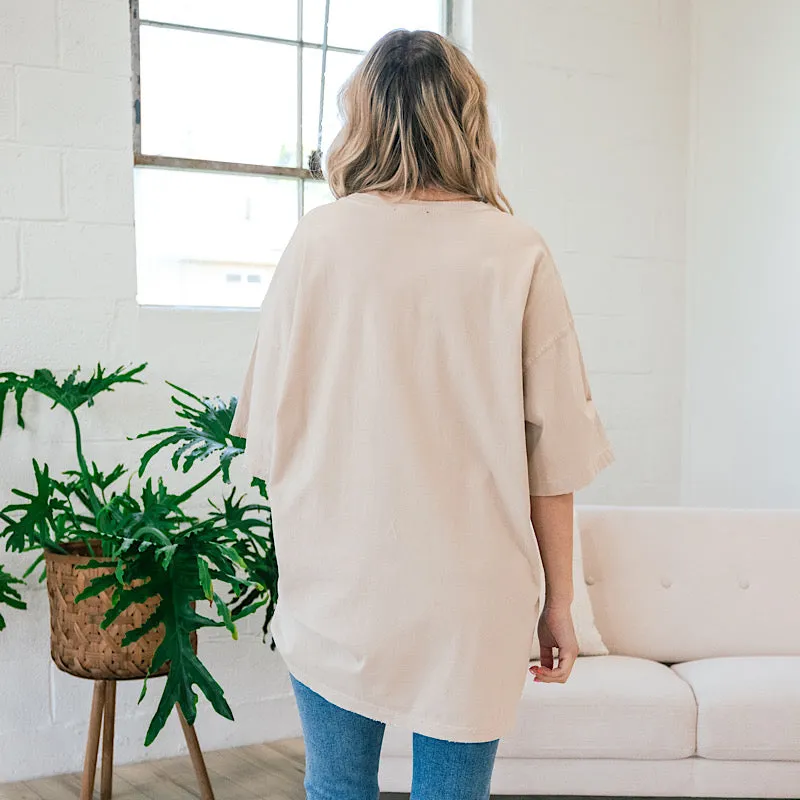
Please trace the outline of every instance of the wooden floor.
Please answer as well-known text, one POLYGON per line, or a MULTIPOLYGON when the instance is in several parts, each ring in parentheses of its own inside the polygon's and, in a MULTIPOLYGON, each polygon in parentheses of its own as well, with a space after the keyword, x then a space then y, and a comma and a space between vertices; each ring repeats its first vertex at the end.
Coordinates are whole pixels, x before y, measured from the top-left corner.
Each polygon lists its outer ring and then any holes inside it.
MULTIPOLYGON (((277 742, 204 753, 216 800, 306 800, 303 787, 304 753, 302 739, 290 739, 277 742)), ((115 767, 113 800, 197 800, 199 793, 190 761, 188 756, 115 767)), ((10 784, 0 784, 0 800, 76 800, 80 793, 80 773, 10 784)), ((99 798, 99 772, 95 787, 95 798, 99 798)))
MULTIPOLYGON (((302 738, 204 753, 216 800, 305 800, 303 781, 305 759, 302 738)), ((186 756, 117 767, 114 772, 114 800, 198 800, 199 795, 190 761, 186 756)), ((18 783, 0 784, 0 800, 75 800, 79 799, 81 779, 79 773, 18 783)), ((502 795, 494 800, 592 800, 592 798, 556 797, 526 797, 502 795)), ((409 794, 381 793, 381 800, 408 800, 409 794)), ((99 773, 95 790, 95 798, 99 798, 99 773)), ((615 800, 605 796, 595 800, 615 800)), ((678 800, 678 798, 659 798, 659 800, 678 800)), ((631 797, 622 800, 645 800, 631 797)))
MULTIPOLYGON (((302 738, 204 753, 216 800, 305 800, 303 782, 305 758, 302 738)), ((192 767, 187 756, 116 767, 114 773, 114 800, 198 800, 198 792, 192 767)), ((80 792, 80 773, 9 784, 0 784, 0 800, 78 800, 80 792)), ((382 793, 381 800, 408 800, 408 794, 382 793)), ((95 789, 95 798, 99 798, 99 773, 95 789)), ((500 800, 525 800, 504 795, 500 800)))

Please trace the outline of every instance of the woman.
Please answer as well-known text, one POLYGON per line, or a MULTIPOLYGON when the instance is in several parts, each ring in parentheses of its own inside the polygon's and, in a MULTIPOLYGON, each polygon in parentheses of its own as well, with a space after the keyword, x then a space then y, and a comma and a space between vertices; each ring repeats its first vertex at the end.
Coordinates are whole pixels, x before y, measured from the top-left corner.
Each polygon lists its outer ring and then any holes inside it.
POLYGON ((327 155, 327 177, 337 201, 304 215, 278 265, 262 306, 258 335, 234 421, 233 432, 247 437, 246 458, 252 472, 268 481, 281 582, 272 634, 291 675, 305 736, 307 798, 377 799, 378 760, 386 722, 414 731, 413 800, 487 799, 498 740, 513 728, 539 612, 539 551, 544 566, 546 598, 538 623, 542 666, 534 669, 538 682, 565 682, 578 652, 572 621, 572 495, 613 459, 592 402, 572 318, 551 253, 536 231, 514 217, 497 181, 484 84, 463 53, 432 32, 394 30, 371 49, 341 93, 344 127, 327 155))

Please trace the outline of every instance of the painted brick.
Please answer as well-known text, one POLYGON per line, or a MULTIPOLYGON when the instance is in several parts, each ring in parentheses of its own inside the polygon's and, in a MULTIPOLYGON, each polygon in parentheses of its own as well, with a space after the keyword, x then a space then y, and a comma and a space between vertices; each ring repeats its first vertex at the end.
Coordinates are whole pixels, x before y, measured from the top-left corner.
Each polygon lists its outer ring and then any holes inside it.
POLYGON ((18 231, 16 223, 6 222, 0 222, 0 298, 15 294, 19 289, 18 231))
POLYGON ((134 235, 132 226, 76 224, 77 223, 24 223, 22 232, 23 297, 30 298, 99 298, 130 297, 135 291, 134 235))
POLYGON ((36 300, 0 299, 0 363, 4 368, 24 371, 47 365, 52 369, 69 369, 79 364, 91 365, 105 359, 109 334, 113 317, 113 302, 96 300, 90 303, 75 299, 53 300, 36 300))
POLYGON ((605 485, 594 485, 581 492, 576 501, 585 504, 604 504, 624 506, 630 505, 645 506, 672 506, 680 503, 680 497, 673 482, 652 484, 633 480, 619 480, 613 484, 605 485))
POLYGON ((58 57, 57 44, 56 0, 2 0, 2 23, 0 27, 0 62, 37 65, 56 65, 58 57))
POLYGON ((637 0, 633 3, 628 0, 603 0, 602 4, 592 0, 563 0, 557 4, 565 13, 578 14, 598 18, 603 18, 633 25, 654 27, 660 20, 659 9, 659 0, 637 0))
MULTIPOLYGON (((290 692, 282 696, 271 699, 232 706, 235 720, 234 724, 226 724, 224 720, 216 719, 209 713, 204 713, 198 717, 198 734, 205 747, 222 749, 242 744, 252 744, 302 736, 302 730, 294 694, 290 692), (268 730, 264 720, 269 720, 268 730)), ((288 673, 284 670, 284 682, 288 682, 288 673)))
MULTIPOLYGON (((127 442, 126 437, 169 424, 173 424, 175 420, 173 407, 169 400, 171 389, 160 381, 151 381, 146 371, 143 376, 148 383, 142 386, 134 384, 121 386, 113 393, 100 397, 91 409, 81 409, 80 414, 84 442, 91 443, 91 456, 104 464, 119 460, 134 465, 145 446, 142 442, 127 442), (98 449, 105 451, 102 459, 98 449)), ((64 418, 57 413, 47 416, 47 408, 34 405, 37 401, 31 398, 31 418, 37 420, 36 424, 39 440, 46 446, 46 442, 73 442, 73 434, 70 427, 64 425, 64 418)), ((105 355, 102 359, 104 365, 111 369, 127 364, 105 355)), ((81 365, 87 368, 81 371, 86 377, 94 365, 87 361, 81 365)))
POLYGON ((652 256, 656 248, 656 213, 653 198, 642 198, 641 204, 631 200, 625 203, 593 201, 577 196, 566 206, 567 230, 565 247, 569 252, 590 253, 605 256, 640 258, 652 256))
POLYGON ((99 2, 95 0, 61 0, 59 23, 60 32, 61 66, 71 70, 94 72, 110 75, 130 76, 131 71, 130 42, 130 27, 128 5, 122 2, 99 2))
MULTIPOLYGON (((200 648, 210 670, 222 686, 229 704, 233 707, 241 707, 250 702, 265 701, 292 693, 285 664, 277 651, 271 651, 268 643, 262 643, 260 637, 252 636, 243 637, 233 642, 228 634, 226 639, 202 642, 200 648), (262 675, 264 679, 257 685, 243 685, 239 678, 242 673, 262 675)), ((200 613, 208 614, 206 610, 200 613)))
POLYGON ((116 361, 137 363, 148 361, 148 380, 156 385, 164 380, 169 380, 199 393, 227 395, 238 393, 255 336, 258 319, 257 313, 223 310, 178 309, 166 307, 138 307, 130 302, 119 305, 115 319, 111 343, 111 351, 116 361), (214 350, 209 349, 207 339, 210 330, 215 338, 214 350), (175 351, 183 354, 179 360, 174 357, 175 351), (170 348, 162 347, 165 340, 170 342, 170 348), (223 359, 219 353, 227 353, 223 359))
POLYGON ((71 150, 65 154, 65 191, 67 215, 72 221, 107 223, 133 223, 133 175, 131 154, 127 151, 71 150))
MULTIPOLYGON (((60 671, 51 663, 51 680, 54 695, 53 712, 54 725, 68 726, 87 719, 91 704, 93 685, 91 681, 80 679, 60 671)), ((142 704, 137 703, 142 687, 142 681, 122 681, 117 684, 116 709, 120 727, 126 729, 129 737, 133 735, 143 738, 146 725, 156 708, 158 698, 163 688, 164 678, 155 678, 148 682, 148 692, 142 704)))
POLYGON ((132 138, 131 107, 132 99, 129 80, 124 78, 25 67, 19 68, 17 81, 18 139, 26 143, 129 150, 132 138))
POLYGON ((478 53, 496 47, 498 41, 504 40, 507 50, 502 57, 561 70, 619 75, 628 74, 633 70, 648 69, 653 62, 653 52, 659 45, 657 0, 630 1, 562 0, 555 2, 532 0, 522 5, 516 0, 497 0, 491 3, 475 2, 474 48, 478 53))
POLYGON ((684 47, 689 41, 689 24, 692 0, 659 0, 659 26, 667 33, 673 36, 684 47))
POLYGON ((61 671, 51 662, 49 666, 53 698, 52 708, 53 718, 53 723, 58 726, 68 726, 88 719, 93 691, 93 681, 78 678, 61 671))
POLYGON ((0 751, 5 755, 0 766, 3 781, 20 781, 29 778, 77 771, 74 765, 81 763, 80 751, 81 743, 72 730, 54 729, 51 725, 38 729, 30 727, 24 736, 19 732, 0 734, 0 751))
POLYGON ((627 154, 631 144, 655 143, 672 146, 677 136, 684 137, 685 128, 682 118, 686 97, 674 91, 676 80, 668 71, 670 65, 665 65, 663 72, 611 76, 600 74, 578 74, 564 82, 564 116, 558 120, 568 138, 578 138, 582 144, 601 149, 622 147, 627 154), (593 134, 591 138, 580 135, 580 122, 591 121, 593 134))
POLYGON ((48 654, 42 654, 42 658, 2 659, 2 669, 3 679, 0 683, 0 707, 3 711, 0 715, 0 735, 15 732, 22 733, 33 728, 40 728, 50 723, 50 693, 48 667, 48 654))
POLYGON ((60 155, 55 151, 0 142, 0 218, 29 219, 59 219, 63 217, 61 169, 60 155))
MULTIPOLYGON (((0 459, 0 486, 32 490, 34 486, 33 459, 49 464, 51 473, 56 474, 66 469, 75 469, 75 455, 73 441, 65 438, 71 426, 67 413, 59 409, 51 410, 46 398, 29 393, 24 400, 25 430, 16 427, 13 401, 9 400, 6 409, 7 416, 5 420, 1 451, 14 454, 15 458, 0 459), (59 431, 59 437, 51 436, 54 429, 59 431)), ((19 558, 14 569, 30 564, 30 555, 24 554, 18 557, 5 553, 3 558, 19 558)), ((38 366, 47 366, 47 361, 38 366)))
POLYGON ((681 395, 681 384, 674 375, 603 373, 590 372, 589 380, 593 395, 607 429, 642 429, 657 425, 668 427, 674 425, 676 430, 680 428, 681 420, 680 406, 675 399, 681 395))
POLYGON ((15 93, 13 67, 9 66, 0 66, 0 140, 13 138, 15 131, 15 93))
POLYGON ((576 324, 587 366, 594 371, 620 373, 649 373, 652 369, 650 335, 643 336, 637 320, 625 317, 605 316, 576 316, 576 324))
POLYGON ((659 484, 678 483, 680 468, 680 451, 676 452, 672 445, 676 436, 676 428, 652 425, 643 429, 629 430, 619 429, 614 432, 614 446, 618 461, 626 466, 626 469, 634 471, 639 483, 659 484))
POLYGON ((568 252, 557 255, 557 262, 573 312, 582 315, 632 315, 649 317, 660 314, 667 303, 670 310, 682 304, 684 263, 656 261, 650 259, 601 257, 568 252))
MULTIPOLYGON (((22 588, 23 597, 28 607, 24 610, 15 610, 4 607, 2 612, 8 625, 0 637, 0 671, 5 660, 19 660, 23 653, 25 658, 34 657, 40 660, 48 660, 50 649, 49 607, 48 595, 42 584, 38 583, 39 571, 29 578, 26 586, 22 588)), ((27 555, 19 556, 17 554, 3 553, 0 560, 12 573, 21 577, 31 558, 27 555)))

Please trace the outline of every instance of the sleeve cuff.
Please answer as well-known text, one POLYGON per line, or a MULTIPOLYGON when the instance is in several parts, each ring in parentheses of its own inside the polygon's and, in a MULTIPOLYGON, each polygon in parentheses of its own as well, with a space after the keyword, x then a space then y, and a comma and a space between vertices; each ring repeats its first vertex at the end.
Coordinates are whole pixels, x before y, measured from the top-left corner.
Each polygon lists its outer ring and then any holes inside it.
POLYGON ((567 494, 579 491, 589 485, 601 471, 614 462, 615 458, 611 444, 607 445, 593 460, 586 463, 580 468, 564 474, 537 477, 531 473, 529 483, 529 492, 531 496, 551 496, 567 494))

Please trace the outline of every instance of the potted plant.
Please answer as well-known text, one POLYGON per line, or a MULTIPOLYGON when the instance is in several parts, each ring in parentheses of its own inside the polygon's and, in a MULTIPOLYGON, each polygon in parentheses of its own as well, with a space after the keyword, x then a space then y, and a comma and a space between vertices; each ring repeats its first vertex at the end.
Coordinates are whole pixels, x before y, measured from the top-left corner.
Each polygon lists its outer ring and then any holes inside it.
MULTIPOLYGON (((8 551, 37 553, 25 579, 43 563, 51 605, 51 651, 57 667, 76 675, 105 681, 167 673, 160 699, 144 740, 149 745, 161 730, 175 705, 190 726, 195 720, 198 688, 222 717, 234 718, 222 688, 199 658, 195 644, 198 629, 225 626, 236 639, 236 620, 265 607, 265 636, 277 601, 277 572, 266 486, 256 478, 252 484, 261 496, 253 503, 233 487, 202 513, 190 511, 190 502, 216 478, 230 485, 230 462, 243 452, 244 440, 229 434, 237 399, 202 398, 170 383, 180 424, 140 434, 132 438, 158 437, 132 474, 122 463, 104 471, 85 454, 79 415, 99 397, 122 385, 139 384, 144 364, 108 372, 99 365, 86 380, 76 370, 60 381, 45 368, 28 375, 11 372, 0 373, 0 436, 4 402, 10 394, 15 398, 17 424, 24 428, 23 402, 28 391, 41 394, 70 419, 75 435, 75 468, 55 477, 48 465, 33 461, 34 489, 11 489, 17 500, 0 509, 0 535, 8 551), (209 466, 201 478, 185 491, 171 492, 162 477, 151 476, 153 455, 171 450, 173 467, 185 473, 202 464, 209 466), (215 611, 211 616, 200 611, 205 603, 215 611)), ((25 608, 18 588, 21 581, 0 568, 0 601, 15 608, 25 608)))

